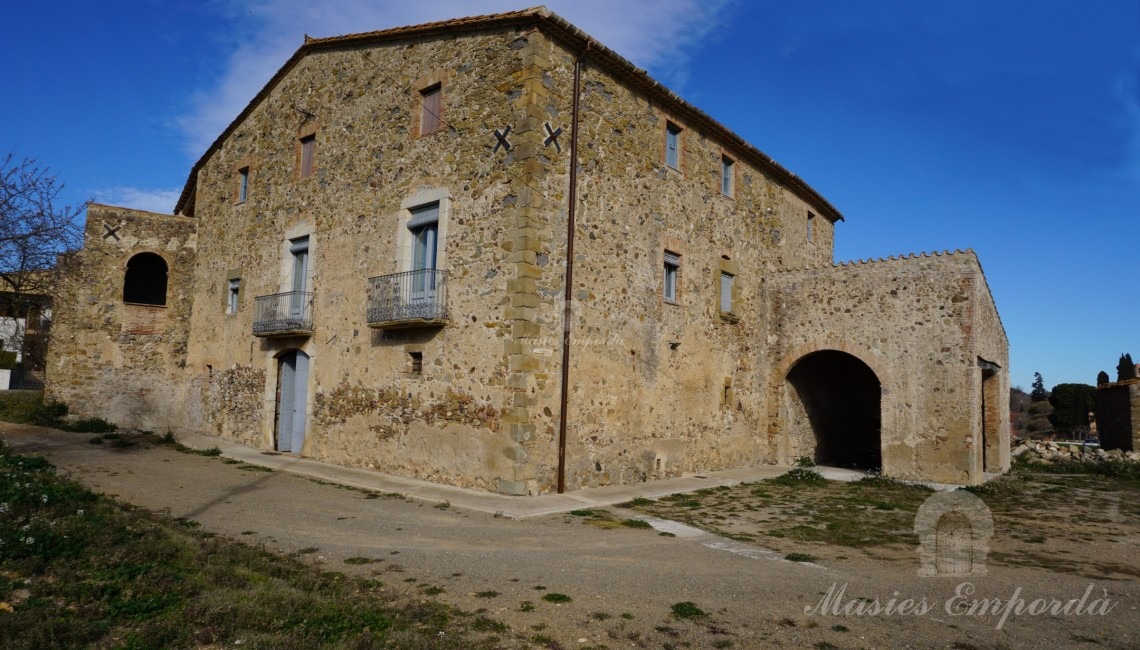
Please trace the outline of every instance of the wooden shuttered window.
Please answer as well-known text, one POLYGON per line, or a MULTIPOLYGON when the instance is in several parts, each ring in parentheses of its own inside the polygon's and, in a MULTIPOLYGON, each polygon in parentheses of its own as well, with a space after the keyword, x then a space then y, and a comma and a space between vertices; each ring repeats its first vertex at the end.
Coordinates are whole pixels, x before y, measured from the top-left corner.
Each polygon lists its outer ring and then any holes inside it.
POLYGON ((437 84, 421 91, 421 97, 422 107, 420 129, 420 135, 427 135, 438 131, 441 125, 441 85, 437 84))

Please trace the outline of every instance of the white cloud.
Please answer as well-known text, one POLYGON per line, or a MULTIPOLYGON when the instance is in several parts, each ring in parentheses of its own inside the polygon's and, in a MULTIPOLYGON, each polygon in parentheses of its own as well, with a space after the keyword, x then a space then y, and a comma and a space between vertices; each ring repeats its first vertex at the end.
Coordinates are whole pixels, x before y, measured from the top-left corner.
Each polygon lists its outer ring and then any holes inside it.
MULTIPOLYGON (((473 15, 518 10, 522 4, 516 0, 435 0, 427 2, 360 0, 328 0, 317 4, 307 0, 234 0, 225 5, 228 23, 240 26, 241 40, 236 42, 216 85, 201 89, 190 98, 191 111, 177 119, 177 126, 182 130, 189 155, 196 160, 303 42, 304 35, 323 37, 376 30, 473 15)), ((638 66, 648 69, 666 83, 681 84, 686 77, 687 51, 710 35, 724 17, 731 0, 549 0, 546 6, 638 66)))
POLYGON ((93 200, 98 203, 119 206, 160 213, 171 214, 181 193, 181 189, 165 189, 150 190, 126 187, 117 187, 95 191, 93 200))

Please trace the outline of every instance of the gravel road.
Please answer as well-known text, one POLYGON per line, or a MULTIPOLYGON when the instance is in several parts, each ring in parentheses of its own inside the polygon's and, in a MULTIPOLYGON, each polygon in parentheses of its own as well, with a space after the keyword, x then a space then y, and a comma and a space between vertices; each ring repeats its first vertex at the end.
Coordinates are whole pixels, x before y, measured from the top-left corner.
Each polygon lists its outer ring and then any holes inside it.
POLYGON ((738 648, 800 647, 883 648, 1140 648, 1140 585, 1136 581, 1106 580, 1021 567, 989 566, 989 575, 967 579, 919 577, 917 551, 912 561, 883 558, 857 551, 830 567, 790 562, 769 550, 676 525, 670 537, 654 529, 598 528, 566 514, 515 520, 360 491, 281 472, 251 471, 249 466, 158 447, 119 449, 88 443, 90 436, 0 423, 0 436, 18 452, 44 454, 65 474, 102 493, 150 510, 199 522, 205 530, 304 557, 330 570, 376 574, 385 584, 414 598, 435 598, 470 611, 484 608, 523 638, 553 639, 557 647, 738 648), (967 615, 952 609, 971 600, 1021 597, 1026 608, 1036 599, 1078 600, 1089 591, 1080 614, 994 613, 967 615), (709 615, 679 620, 671 614, 671 605, 686 601, 696 604, 709 615), (875 600, 883 610, 876 615, 835 613, 875 600), (556 604, 541 599, 548 592, 569 595, 572 602, 556 604), (428 597, 430 586, 446 590, 428 597), (915 602, 912 608, 900 607, 907 598, 915 602), (830 592, 830 607, 819 607, 830 592))

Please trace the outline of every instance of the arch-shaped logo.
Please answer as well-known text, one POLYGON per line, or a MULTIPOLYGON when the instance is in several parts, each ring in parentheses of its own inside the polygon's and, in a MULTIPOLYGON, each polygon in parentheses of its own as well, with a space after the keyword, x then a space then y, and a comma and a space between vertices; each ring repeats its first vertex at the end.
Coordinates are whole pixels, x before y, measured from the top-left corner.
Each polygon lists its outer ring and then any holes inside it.
POLYGON ((967 491, 958 490, 947 492, 938 492, 930 496, 920 507, 915 517, 914 530, 920 541, 920 562, 919 575, 925 577, 947 576, 951 577, 982 576, 987 574, 985 562, 989 549, 988 542, 993 533, 993 523, 991 511, 980 498, 967 491))

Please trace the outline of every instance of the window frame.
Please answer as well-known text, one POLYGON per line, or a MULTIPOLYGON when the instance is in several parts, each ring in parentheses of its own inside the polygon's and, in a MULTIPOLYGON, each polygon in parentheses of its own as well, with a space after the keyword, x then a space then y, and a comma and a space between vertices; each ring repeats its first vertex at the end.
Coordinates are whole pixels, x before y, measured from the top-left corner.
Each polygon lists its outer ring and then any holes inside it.
POLYGON ((721 268, 720 275, 720 298, 719 302, 721 314, 733 315, 736 313, 732 298, 732 293, 736 286, 736 274, 725 270, 721 268))
POLYGON ((441 131, 443 126, 442 107, 442 82, 440 81, 419 90, 420 111, 419 128, 419 136, 423 137, 441 131))
POLYGON ((300 158, 298 170, 298 176, 301 178, 307 178, 312 176, 315 172, 316 152, 316 133, 310 133, 299 138, 300 154, 300 158))
POLYGON ((676 171, 681 171, 682 159, 682 141, 684 129, 679 125, 671 121, 667 120, 665 126, 664 161, 666 166, 676 171))
POLYGON ((663 255, 663 276, 662 297, 663 301, 669 304, 680 304, 680 283, 681 255, 670 250, 666 249, 663 255))
POLYGON ((250 167, 247 165, 238 169, 238 186, 237 203, 244 203, 248 200, 250 175, 250 167))
POLYGON ((241 278, 228 278, 227 283, 226 308, 226 315, 232 315, 237 314, 240 308, 241 282, 241 278))
POLYGON ((726 154, 722 154, 721 159, 720 189, 721 195, 730 198, 735 198, 735 192, 736 184, 735 179, 736 161, 726 154))

